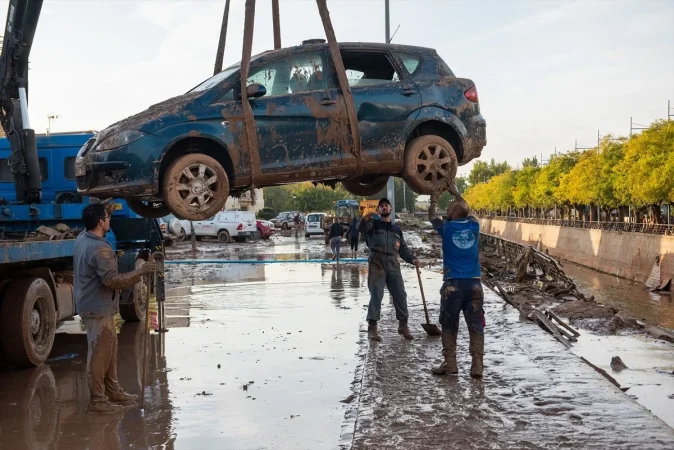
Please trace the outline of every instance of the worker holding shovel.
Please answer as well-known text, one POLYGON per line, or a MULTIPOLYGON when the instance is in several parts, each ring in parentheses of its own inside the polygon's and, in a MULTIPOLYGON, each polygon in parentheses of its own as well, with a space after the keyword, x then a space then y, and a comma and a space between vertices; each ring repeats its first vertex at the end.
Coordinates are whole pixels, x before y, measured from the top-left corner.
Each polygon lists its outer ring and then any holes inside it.
POLYGON ((442 327, 442 338, 444 362, 438 367, 432 369, 432 374, 458 374, 456 357, 457 339, 460 312, 463 311, 470 337, 469 349, 472 359, 470 375, 475 378, 481 378, 483 374, 484 330, 483 292, 481 282, 481 271, 478 252, 479 224, 475 218, 471 216, 469 206, 461 198, 449 204, 447 210, 448 221, 435 217, 437 199, 432 196, 429 211, 429 218, 434 228, 442 237, 443 259, 443 277, 444 281, 441 291, 440 323, 442 327))

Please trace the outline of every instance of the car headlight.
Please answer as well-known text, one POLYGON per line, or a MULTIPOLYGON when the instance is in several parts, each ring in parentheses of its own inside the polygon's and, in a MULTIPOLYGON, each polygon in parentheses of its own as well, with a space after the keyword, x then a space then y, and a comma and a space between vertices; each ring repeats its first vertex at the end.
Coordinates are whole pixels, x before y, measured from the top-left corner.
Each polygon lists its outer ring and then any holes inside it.
POLYGON ((122 146, 127 145, 140 139, 146 135, 142 132, 134 130, 127 130, 117 133, 116 133, 102 141, 101 143, 97 145, 96 150, 109 150, 117 148, 122 146))

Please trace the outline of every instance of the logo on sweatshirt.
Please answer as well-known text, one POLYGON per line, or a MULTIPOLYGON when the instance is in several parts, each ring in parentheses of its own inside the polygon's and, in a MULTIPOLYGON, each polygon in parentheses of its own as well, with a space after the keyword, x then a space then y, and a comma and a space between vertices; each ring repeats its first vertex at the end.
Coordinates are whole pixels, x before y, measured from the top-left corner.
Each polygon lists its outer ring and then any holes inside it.
POLYGON ((468 230, 464 230, 462 231, 457 231, 453 233, 452 238, 453 242, 458 248, 463 249, 467 249, 473 246, 475 242, 475 237, 472 231, 468 230))

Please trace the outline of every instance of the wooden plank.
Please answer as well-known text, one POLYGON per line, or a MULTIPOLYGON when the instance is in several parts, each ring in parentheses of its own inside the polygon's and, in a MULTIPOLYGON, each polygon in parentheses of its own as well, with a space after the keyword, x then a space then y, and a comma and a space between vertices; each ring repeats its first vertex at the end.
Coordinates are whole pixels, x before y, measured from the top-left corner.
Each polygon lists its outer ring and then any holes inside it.
POLYGON ((546 314, 553 319, 560 325, 566 329, 573 334, 574 337, 579 337, 580 333, 560 319, 555 313, 550 310, 546 310, 546 314))
POLYGON ((247 95, 247 82, 250 66, 254 26, 255 0, 246 0, 244 28, 241 65, 240 73, 241 81, 241 95, 242 107, 246 144, 250 157, 251 181, 251 191, 257 185, 261 179, 261 169, 259 149, 254 117, 247 95))
POLYGON ((583 361, 595 370, 602 375, 617 387, 621 388, 620 384, 611 376, 603 369, 600 368, 593 364, 583 357, 581 355, 581 360, 583 361))
POLYGON ((529 317, 536 321, 546 329, 559 341, 569 350, 572 346, 562 335, 557 328, 541 311, 536 309, 531 313, 529 317))
POLYGON ((513 306, 522 314, 526 316, 526 314, 520 304, 513 299, 498 283, 494 282, 494 285, 500 293, 503 298, 509 303, 513 306))

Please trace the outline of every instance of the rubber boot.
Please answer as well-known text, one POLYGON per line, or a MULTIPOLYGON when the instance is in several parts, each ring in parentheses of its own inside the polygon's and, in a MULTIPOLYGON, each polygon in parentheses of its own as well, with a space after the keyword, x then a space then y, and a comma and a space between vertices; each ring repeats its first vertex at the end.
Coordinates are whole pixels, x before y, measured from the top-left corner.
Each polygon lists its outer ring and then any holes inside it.
POLYGON ((439 367, 431 369, 432 373, 437 375, 450 374, 457 374, 458 370, 456 358, 457 338, 457 334, 443 331, 442 334, 442 342, 443 348, 442 353, 444 358, 444 362, 439 367))
POLYGON ((399 321, 398 333, 402 335, 407 340, 413 340, 414 338, 409 329, 407 319, 404 319, 399 321))
POLYGON ((111 403, 120 404, 123 406, 135 406, 136 402, 138 399, 138 395, 133 394, 129 394, 123 391, 124 390, 120 390, 108 394, 108 398, 111 403))
POLYGON ((472 358, 471 371, 471 377, 476 378, 482 378, 483 374, 483 366, 484 344, 484 334, 470 333, 470 339, 469 350, 472 358))
POLYGON ((121 413, 125 408, 121 405, 112 403, 109 401, 100 401, 102 402, 90 403, 88 407, 88 412, 93 413, 108 414, 121 413))
POLYGON ((368 326, 368 338, 371 340, 379 342, 382 340, 380 335, 378 333, 377 322, 375 321, 369 321, 368 326))

